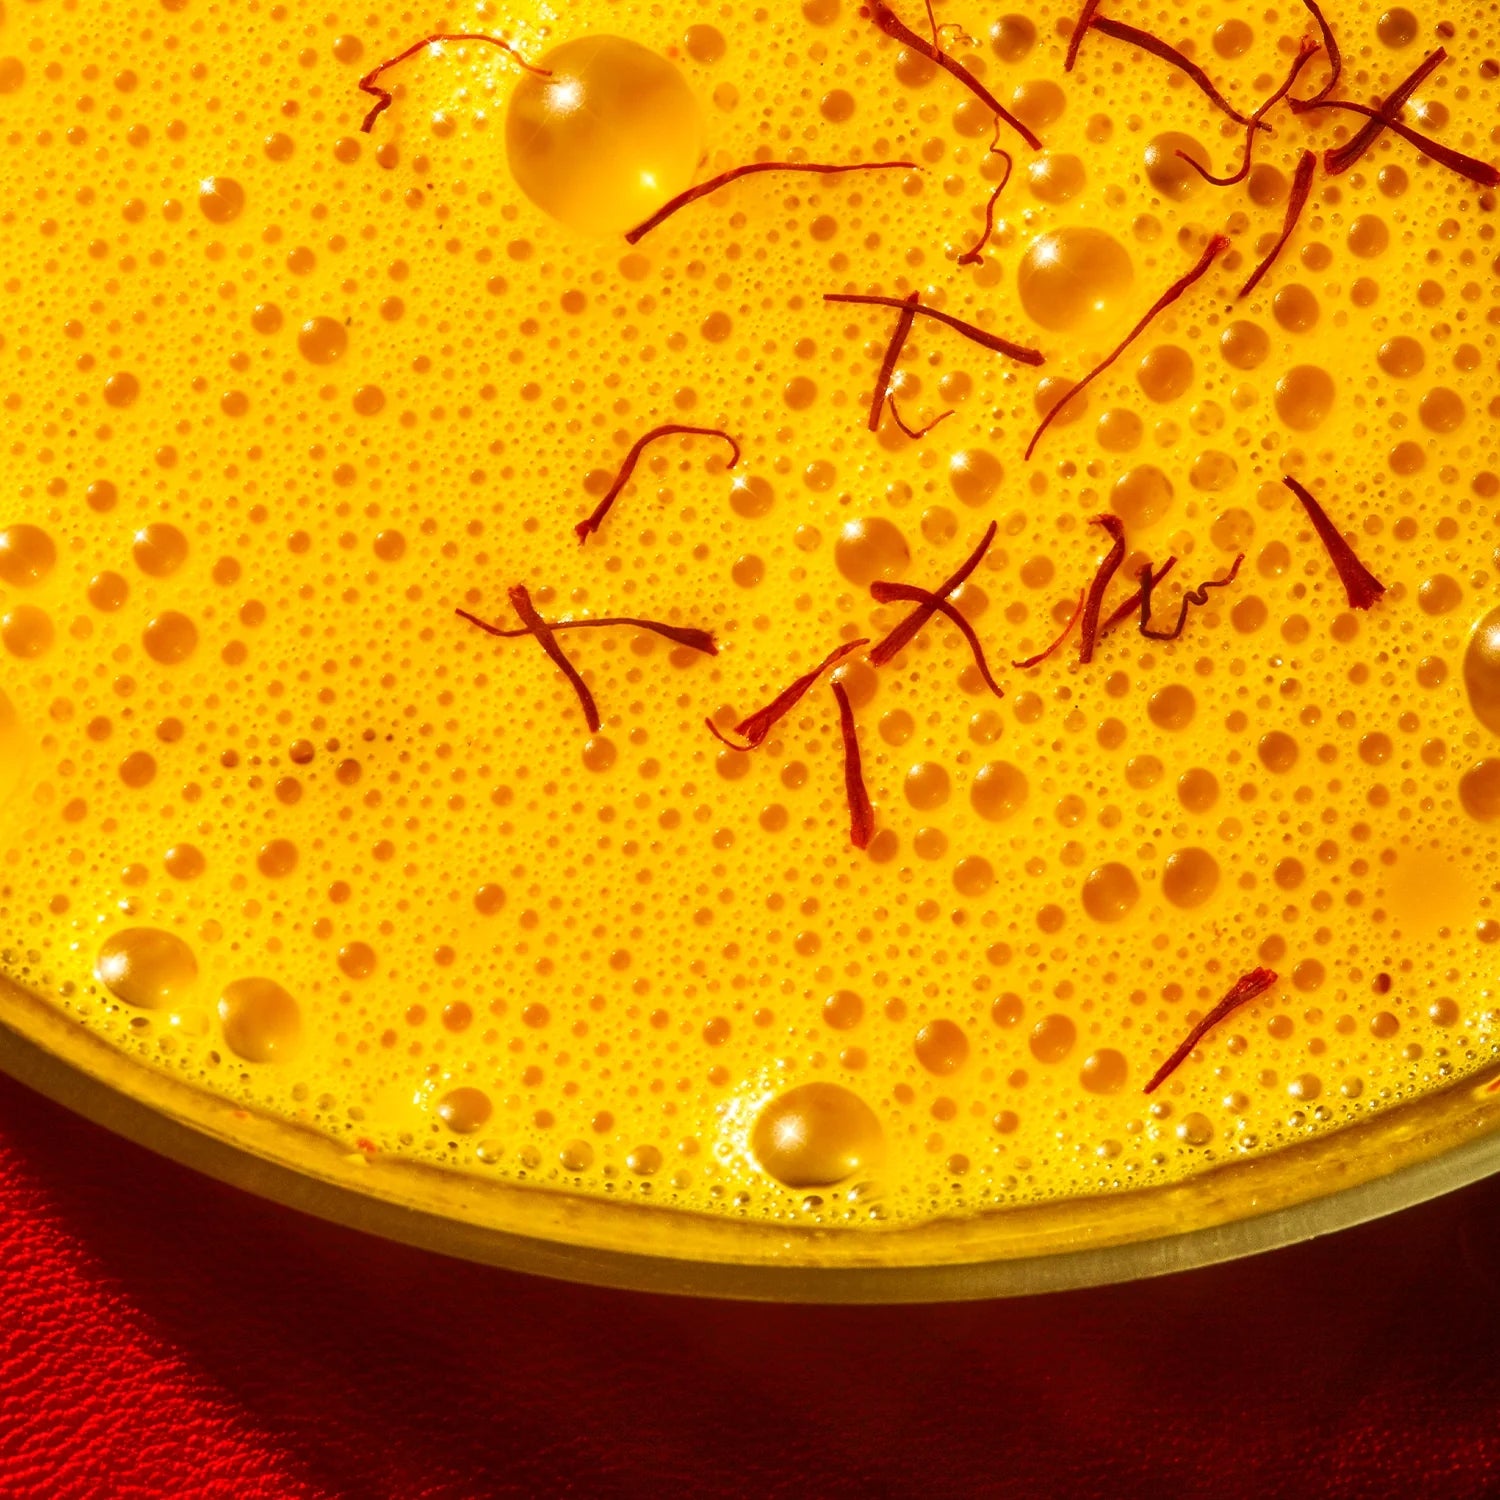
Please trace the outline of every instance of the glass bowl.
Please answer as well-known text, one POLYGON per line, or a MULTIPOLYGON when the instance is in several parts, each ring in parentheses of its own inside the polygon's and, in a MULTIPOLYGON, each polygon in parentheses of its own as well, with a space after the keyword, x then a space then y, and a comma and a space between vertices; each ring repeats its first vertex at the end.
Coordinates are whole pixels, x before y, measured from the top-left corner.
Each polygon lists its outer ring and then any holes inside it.
POLYGON ((123 1055, 37 997, 0 979, 0 1067, 26 1085, 121 1135, 215 1178, 331 1221, 449 1255, 564 1279, 656 1292, 806 1302, 919 1302, 1021 1295, 1159 1275, 1283 1246, 1421 1202, 1500 1170, 1500 1066, 1303 1144, 1209 1169, 1182 1183, 889 1229, 832 1230, 743 1222, 527 1188, 397 1159, 369 1158, 315 1131, 240 1107, 123 1055))

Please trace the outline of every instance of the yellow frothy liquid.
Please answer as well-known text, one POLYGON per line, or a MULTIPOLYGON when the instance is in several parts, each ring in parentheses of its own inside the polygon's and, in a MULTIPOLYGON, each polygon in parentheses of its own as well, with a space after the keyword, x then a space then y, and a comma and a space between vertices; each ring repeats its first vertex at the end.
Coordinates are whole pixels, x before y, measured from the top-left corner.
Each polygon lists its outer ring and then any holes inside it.
MULTIPOLYGON (((1250 298, 1235 295, 1280 232, 1297 156, 1348 139, 1357 116, 1275 110, 1244 184, 1210 187, 1176 153, 1232 172, 1244 134, 1168 66, 1100 33, 1061 71, 1072 12, 941 7, 944 43, 1045 141, 1042 154, 1001 130, 1016 165, 979 264, 960 265, 1002 171, 989 112, 954 79, 837 0, 761 9, 578 0, 555 23, 525 4, 480 5, 470 28, 506 36, 547 78, 482 43, 444 43, 381 76, 396 98, 365 136, 360 75, 420 37, 422 18, 192 0, 85 7, 11 0, 0 26, 0 128, 5 136, 4 494, 0 551, 0 919, 4 970, 136 1059, 370 1151, 588 1194, 809 1223, 896 1222, 1172 1180, 1338 1126, 1470 1072, 1494 1055, 1500 626, 1492 616, 1497 509, 1494 197, 1389 133, 1347 174, 1319 177, 1286 252, 1250 298), (843 664, 877 826, 867 853, 851 848, 836 700, 822 682, 749 754, 714 740, 846 640, 883 635, 910 607, 871 600, 880 579, 937 587, 995 521, 999 536, 955 598, 1007 690, 989 694, 957 629, 936 618, 891 665, 843 664), (1086 667, 1071 643, 1033 671, 1011 667, 1057 635, 1106 550, 1099 512, 1124 520, 1130 553, 1105 606, 1125 598, 1143 561, 1178 556, 1155 621, 1170 624, 1182 589, 1245 566, 1165 644, 1116 626, 1086 667), (598 734, 535 639, 492 639, 454 611, 515 628, 513 584, 550 620, 629 615, 716 632, 716 658, 631 627, 560 634, 603 714, 598 734), (1030 369, 919 316, 890 390, 915 439, 865 418, 895 312, 821 297, 909 294, 1046 354, 1030 369), (621 233, 692 181, 758 159, 918 164, 840 177, 758 175, 694 204, 630 247, 621 233), (1220 233, 1232 248, 1021 456, 1036 423, 1220 233), (1283 474, 1308 484, 1388 592, 1357 614, 1283 474), (1279 982, 1213 1032, 1156 1095, 1143 1084, 1237 977, 1263 964, 1279 982), (586 547, 574 536, 639 436, 664 422, 725 430, 743 446, 678 435, 655 443, 586 547)), ((1336 95, 1382 97, 1440 41, 1451 55, 1413 98, 1406 121, 1475 155, 1494 151, 1493 19, 1478 5, 1419 15, 1346 1, 1329 6, 1347 64, 1336 95)), ((1272 17, 1162 23, 1247 113, 1278 84, 1312 18, 1290 5, 1272 17)))

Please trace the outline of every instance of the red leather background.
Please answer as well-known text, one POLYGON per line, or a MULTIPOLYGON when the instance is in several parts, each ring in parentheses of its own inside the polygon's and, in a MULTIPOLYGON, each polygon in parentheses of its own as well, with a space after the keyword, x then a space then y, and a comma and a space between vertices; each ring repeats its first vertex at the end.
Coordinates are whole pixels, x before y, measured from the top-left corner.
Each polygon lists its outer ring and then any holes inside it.
POLYGON ((850 1310, 706 1304, 562 1286, 453 1262, 331 1227, 217 1185, 132 1147, 0 1078, 0 1495, 21 1496, 435 1496, 704 1493, 759 1495, 1500 1495, 1500 1178, 1386 1221, 1269 1256, 1154 1282, 988 1305, 850 1310))

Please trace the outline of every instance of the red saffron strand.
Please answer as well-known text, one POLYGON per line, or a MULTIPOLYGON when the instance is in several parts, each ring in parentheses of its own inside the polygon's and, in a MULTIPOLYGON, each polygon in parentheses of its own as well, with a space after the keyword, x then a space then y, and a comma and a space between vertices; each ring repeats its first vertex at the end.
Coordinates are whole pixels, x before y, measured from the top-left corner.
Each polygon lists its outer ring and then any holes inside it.
POLYGON ((1104 596, 1113 577, 1123 562, 1126 554, 1125 531, 1121 520, 1112 514, 1102 514, 1093 518, 1094 523, 1106 530, 1114 540, 1110 551, 1101 562, 1089 587, 1082 617, 1079 664, 1090 664, 1099 636, 1099 618, 1104 596))
POLYGON ((1448 146, 1416 130, 1386 112, 1351 101, 1327 99, 1321 102, 1320 108, 1351 112, 1378 122, 1412 144, 1424 155, 1481 186, 1494 187, 1500 184, 1500 171, 1489 163, 1448 146))
POLYGON ((733 731, 748 742, 743 745, 737 745, 720 732, 711 719, 706 721, 710 732, 729 748, 744 751, 754 750, 764 743, 776 723, 793 709, 822 675, 848 655, 869 644, 867 639, 862 638, 840 645, 812 670, 797 679, 779 694, 767 705, 748 716, 735 726, 733 731))
POLYGON ((1221 579, 1203 581, 1194 589, 1186 591, 1181 598, 1179 614, 1175 627, 1169 631, 1160 631, 1150 628, 1152 593, 1155 585, 1150 564, 1146 564, 1140 571, 1140 634, 1148 639, 1165 642, 1176 641, 1182 636, 1191 606, 1204 607, 1208 602, 1208 590, 1228 587, 1234 582, 1245 559, 1242 552, 1235 559, 1228 573, 1221 579))
POLYGON ((393 104, 393 93, 376 83, 382 73, 408 59, 425 48, 442 42, 479 42, 498 47, 510 55, 525 70, 543 78, 552 76, 551 70, 539 67, 529 62, 509 43, 498 37, 476 33, 435 33, 424 38, 374 67, 358 81, 358 88, 377 99, 377 103, 369 110, 360 127, 362 133, 369 133, 378 117, 393 104))
POLYGON ((904 299, 872 294, 824 293, 823 302, 903 308, 911 303, 915 313, 942 323, 982 347, 1028 365, 1041 366, 1046 359, 1039 350, 1026 347, 990 333, 974 324, 917 301, 912 304, 913 294, 904 299))
POLYGON ((835 165, 835 164, 794 163, 783 161, 759 162, 732 168, 705 182, 689 188, 671 199, 651 216, 625 234, 626 241, 634 245, 679 210, 716 192, 725 186, 743 177, 771 172, 808 173, 822 175, 837 175, 860 171, 875 171, 899 169, 922 170, 918 163, 902 160, 835 165))
POLYGON ((1370 609, 1385 592, 1385 586, 1364 566, 1322 506, 1305 486, 1290 476, 1283 476, 1283 482, 1301 502, 1320 540, 1329 554, 1345 590, 1349 606, 1354 609, 1370 609))
POLYGON ((850 839, 854 847, 864 851, 868 846, 874 833, 874 811, 865 785, 853 711, 847 693, 841 684, 836 681, 830 685, 838 706, 844 755, 844 776, 846 797, 850 814, 850 839))
POLYGON ((878 432, 883 408, 896 367, 912 328, 920 295, 914 290, 899 304, 901 311, 884 353, 872 396, 868 425, 870 432, 878 432))
POLYGON ((983 231, 973 246, 958 257, 957 265, 982 264, 983 252, 994 232, 995 209, 999 198, 1010 180, 1014 163, 1011 155, 993 143, 988 152, 1004 158, 1004 171, 1000 181, 990 194, 985 210, 983 231))
POLYGON ((1092 25, 1102 0, 1086 0, 1070 36, 1063 69, 1070 74, 1074 69, 1083 38, 1092 25))
POLYGON ((871 586, 872 595, 878 603, 915 602, 931 608, 949 620, 963 635, 973 654, 978 671, 987 688, 998 698, 1004 698, 1004 691, 992 677, 982 645, 970 622, 951 601, 914 585, 876 580, 871 586))
MULTIPOLYGON (((886 666, 926 626, 939 605, 925 602, 894 627, 870 652, 871 663, 877 667, 886 666)), ((931 594, 932 600, 946 600, 968 580, 983 558, 997 533, 997 523, 992 521, 986 529, 979 543, 958 569, 931 594)))
POLYGON ((888 400, 892 417, 897 427, 910 439, 916 441, 921 440, 944 421, 956 414, 953 409, 946 410, 919 430, 913 430, 902 418, 892 395, 888 400))
POLYGON ((1310 150, 1304 150, 1297 164, 1289 193, 1282 232, 1273 246, 1237 294, 1241 300, 1251 293, 1274 265, 1291 237, 1309 197, 1317 164, 1316 154, 1310 150))
POLYGON ((1041 150, 1041 141, 1025 124, 1004 107, 976 76, 934 42, 928 42, 899 19, 885 0, 869 0, 869 4, 861 8, 861 15, 873 22, 886 35, 920 54, 958 80, 1000 120, 1021 135, 1032 150, 1041 150))
POLYGON ((1076 605, 1067 623, 1054 641, 1042 651, 1028 658, 1011 662, 1013 667, 1019 670, 1030 670, 1042 664, 1060 649, 1067 639, 1081 616, 1086 602, 1087 590, 1080 590, 1076 605))
POLYGON ((1235 185, 1245 180, 1251 170, 1256 132, 1265 116, 1290 90, 1303 67, 1319 49, 1319 44, 1303 37, 1299 44, 1298 54, 1291 64, 1287 77, 1275 92, 1256 109, 1247 128, 1241 165, 1233 175, 1223 177, 1215 176, 1180 147, 1175 153, 1206 181, 1213 185, 1223 187, 1235 185))
POLYGON ((1330 76, 1321 89, 1315 94, 1306 98, 1291 101, 1294 109, 1300 106, 1309 108, 1320 104, 1332 91, 1341 77, 1342 58, 1340 49, 1332 29, 1316 0, 1301 0, 1318 25, 1330 67, 1330 76))
POLYGON ((734 468, 741 458, 741 447, 732 436, 721 429, 679 424, 666 424, 652 429, 646 433, 632 446, 614 480, 590 516, 574 527, 581 545, 586 543, 589 536, 598 530, 620 493, 628 482, 645 448, 651 443, 661 438, 676 435, 691 435, 717 437, 728 443, 732 451, 732 456, 727 467, 734 468))
POLYGON ((1203 70, 1187 56, 1159 37, 1133 26, 1096 15, 1090 22, 1091 29, 1138 47, 1177 68, 1189 77, 1211 101, 1237 123, 1248 126, 1251 122, 1226 99, 1203 70))
MULTIPOLYGON (((1104 635, 1126 619, 1136 614, 1141 605, 1143 591, 1139 587, 1135 592, 1119 605, 1105 620, 1098 630, 1098 638, 1102 639, 1104 635)), ((1155 589, 1174 569, 1178 560, 1174 555, 1169 557, 1159 570, 1155 572, 1150 581, 1150 586, 1155 589)))
POLYGON ((513 608, 552 661, 566 677, 576 693, 591 733, 597 733, 602 725, 596 703, 587 685, 557 641, 552 628, 537 612, 529 593, 524 585, 515 585, 508 590, 513 608))
POLYGON ((1041 438, 1064 406, 1108 369, 1162 312, 1179 298, 1208 271, 1214 261, 1231 243, 1225 235, 1216 235, 1211 238, 1197 264, 1163 292, 1153 305, 1109 355, 1079 381, 1048 411, 1035 431, 1025 451, 1025 459, 1029 461, 1041 438))
POLYGON ((1207 1033, 1244 1005, 1262 994, 1278 981, 1278 975, 1269 969, 1258 968, 1242 976, 1224 997, 1206 1014, 1158 1069, 1142 1092, 1153 1093, 1187 1058, 1207 1033))
MULTIPOLYGON (((1376 141, 1383 130, 1386 122, 1382 120, 1368 120, 1345 145, 1325 151, 1324 165, 1331 174, 1338 175, 1350 169, 1376 141)), ((1447 57, 1445 49, 1439 46, 1423 60, 1388 96, 1381 107, 1383 116, 1394 117, 1399 114, 1414 92, 1447 57)), ((1301 110, 1301 105, 1293 105, 1294 109, 1301 110)))
MULTIPOLYGON (((627 627, 645 630, 656 634, 678 645, 710 655, 718 655, 716 639, 712 632, 692 627, 679 627, 661 622, 636 617, 600 617, 587 619, 550 622, 550 628, 555 632, 577 629, 627 627)), ((516 639, 534 634, 530 629, 508 630, 495 626, 462 609, 456 609, 455 614, 490 635, 501 639, 516 639)))

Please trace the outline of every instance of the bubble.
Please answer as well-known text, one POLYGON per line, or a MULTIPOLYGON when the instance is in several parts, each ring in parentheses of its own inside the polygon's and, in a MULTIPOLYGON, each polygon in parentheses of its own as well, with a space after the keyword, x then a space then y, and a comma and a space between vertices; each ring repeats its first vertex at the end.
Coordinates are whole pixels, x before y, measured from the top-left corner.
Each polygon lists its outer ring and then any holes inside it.
POLYGON ((659 1149, 651 1145, 641 1145, 632 1149, 626 1156, 626 1166, 635 1176, 646 1177, 654 1176, 660 1170, 663 1158, 659 1149))
POLYGON ((142 642, 148 657, 162 665, 178 665, 194 653, 198 641, 198 630, 192 619, 179 611, 168 610, 152 618, 143 631, 142 642))
POLYGON ((1286 425, 1296 431, 1310 431, 1321 425, 1328 416, 1334 404, 1336 388, 1332 377, 1319 366, 1299 365, 1290 370, 1277 381, 1275 389, 1275 402, 1277 413, 1286 425))
POLYGON ((249 1062, 286 1061, 297 1052, 301 1039, 301 1013, 296 1000, 276 982, 266 978, 253 977, 233 981, 224 988, 217 1006, 225 1041, 236 1055, 249 1062))
POLYGON ((1130 469, 1120 476, 1112 487, 1109 500, 1110 509, 1124 521, 1128 529, 1145 529, 1159 522, 1171 509, 1173 498, 1173 487, 1167 475, 1158 467, 1143 464, 1130 469))
POLYGON ((1016 86, 1012 94, 1011 110, 1014 115, 1034 131, 1041 131, 1061 118, 1066 108, 1067 96, 1059 84, 1049 79, 1027 80, 1016 86))
POLYGON ((1213 1138, 1213 1127, 1211 1121, 1201 1113, 1193 1112, 1183 1117, 1174 1130, 1178 1139, 1187 1145, 1197 1147, 1207 1145, 1213 1138))
POLYGON ((463 1086, 447 1092, 437 1103, 437 1112, 444 1125, 455 1135, 468 1135, 477 1131, 489 1121, 493 1113, 493 1106, 487 1094, 473 1086, 463 1086))
POLYGON ((1383 254, 1389 244, 1389 230, 1382 219, 1374 215, 1365 214, 1355 218, 1348 231, 1348 244, 1352 253, 1362 258, 1373 258, 1383 254))
POLYGON ((294 843, 287 839, 274 839, 263 845, 258 852, 256 860, 257 868, 262 875, 271 879, 279 879, 291 873, 296 867, 298 860, 298 851, 294 843))
POLYGON ((1383 13, 1379 18, 1376 26, 1377 34, 1384 45, 1394 50, 1408 46, 1419 35, 1420 24, 1415 14, 1408 9, 1397 7, 1383 13))
POLYGON ((539 208, 577 232, 599 235, 619 234, 639 224, 691 183, 702 151, 702 120, 694 93, 672 62, 638 43, 613 35, 577 37, 551 50, 537 62, 553 76, 522 75, 513 90, 506 120, 507 155, 514 182, 539 208))
POLYGON ((953 1020, 939 1019, 925 1024, 917 1033, 914 1044, 914 1051, 923 1068, 934 1075, 946 1076, 960 1069, 968 1057, 969 1045, 965 1032, 953 1020))
POLYGON ((1276 730, 1262 735, 1257 746, 1259 757, 1268 770, 1276 774, 1283 774, 1291 769, 1298 757, 1298 746, 1296 740, 1287 732, 1276 730))
POLYGON ((8 526, 0 533, 0 579, 15 587, 30 587, 40 582, 50 573, 56 562, 56 547, 48 533, 36 526, 22 523, 8 526))
POLYGON ((168 931, 144 927, 123 930, 111 935, 100 947, 94 970, 96 978, 118 999, 141 1009, 161 1009, 181 1002, 189 995, 199 970, 193 951, 181 938, 168 931))
POLYGON ((118 372, 108 377, 103 388, 103 396, 106 403, 117 409, 124 409, 133 405, 140 395, 140 380, 131 372, 118 372))
POLYGON ((1018 290, 1023 308, 1036 324, 1051 331, 1093 331, 1110 325, 1123 309, 1135 276, 1129 254, 1117 239, 1102 230, 1088 227, 1068 227, 1045 234, 1032 241, 1022 256, 1018 272, 1018 290))
POLYGON ((1140 892, 1136 877, 1128 867, 1118 862, 1108 862, 1094 869, 1085 879, 1082 889, 1082 901, 1086 912, 1098 922, 1112 922, 1123 920, 1136 905, 1140 892))
POLYGON ((370 945, 361 941, 353 941, 342 946, 337 957, 338 968, 349 978, 359 980, 367 978, 374 973, 377 963, 376 953, 370 945))
POLYGON ((1492 822, 1500 819, 1500 759, 1489 758, 1479 761, 1466 770, 1459 782, 1459 798, 1466 812, 1478 822, 1492 822))
POLYGON ((1076 1041, 1077 1030, 1074 1022, 1066 1015, 1055 1013, 1043 1017, 1035 1024, 1028 1038, 1028 1045, 1034 1057, 1042 1063, 1051 1064, 1062 1061, 1071 1051, 1076 1041))
POLYGON ((1207 186, 1204 179, 1178 152, 1210 171, 1214 170, 1205 148, 1194 138, 1181 132, 1169 131, 1154 137, 1147 145, 1144 152, 1144 162, 1147 178, 1156 190, 1172 201, 1186 201, 1207 186))
POLYGON ((323 366, 332 364, 339 360, 347 350, 348 336, 346 326, 334 318, 320 315, 306 320, 299 329, 297 339, 299 353, 312 364, 323 366))
POLYGON ((1481 723, 1494 733, 1500 734, 1500 606, 1486 614, 1474 625, 1464 657, 1464 681, 1470 707, 1481 723))
POLYGON ((10 94, 19 90, 25 82, 25 67, 21 60, 13 56, 0 57, 0 95, 10 94))
POLYGON ((1159 345, 1144 355, 1137 366, 1137 379, 1143 391, 1151 400, 1164 403, 1174 400, 1184 394, 1191 386, 1194 374, 1193 359, 1187 351, 1175 345, 1159 345))
POLYGON ((965 505, 976 507, 986 504, 998 491, 1004 477, 1004 470, 999 460, 985 449, 964 449, 954 453, 949 460, 949 480, 956 497, 965 505))
POLYGON ((151 523, 136 532, 132 544, 132 555, 136 565, 143 573, 155 578, 165 578, 178 571, 188 554, 188 542, 181 530, 170 523, 151 523))
POLYGON ((1177 789, 1179 800, 1186 809, 1195 813, 1204 814, 1213 807, 1219 797, 1219 783, 1213 773, 1203 768, 1193 768, 1182 774, 1178 780, 1177 789))
POLYGON ((1228 60, 1241 56, 1249 50, 1254 40, 1254 34, 1250 26, 1243 20, 1237 18, 1224 21, 1216 27, 1213 39, 1214 50, 1221 57, 1228 60))
POLYGON ((1066 204, 1084 190, 1086 182, 1086 171, 1081 158, 1069 153, 1046 152, 1027 165, 1027 184, 1030 191, 1039 201, 1054 205, 1066 204))
POLYGON ((911 555, 906 538, 896 525, 882 516, 851 519, 841 529, 834 548, 834 559, 839 572, 850 582, 862 590, 878 579, 892 580, 902 576, 910 565, 911 555))
POLYGON ((1220 879, 1219 864, 1208 851, 1200 848, 1186 848, 1169 855, 1163 869, 1162 886, 1166 899, 1179 908, 1190 909, 1200 906, 1214 894, 1220 879))
POLYGON ((1185 729, 1192 720, 1196 711, 1196 698, 1189 688, 1180 684, 1169 684, 1152 693, 1148 701, 1147 712, 1153 723, 1164 730, 1179 731, 1185 729))
POLYGON ((850 1030, 859 1024, 864 1014, 864 1002, 858 994, 849 990, 839 990, 828 996, 823 1003, 822 1012, 825 1023, 837 1030, 850 1030))
POLYGON ((55 632, 50 616, 38 607, 24 604, 15 607, 0 617, 0 640, 9 654, 22 659, 34 659, 46 653, 53 643, 55 632))
POLYGON ((932 762, 922 762, 909 767, 904 782, 905 796, 910 805, 920 810, 933 810, 946 803, 950 794, 950 779, 947 771, 942 765, 932 762))
POLYGON ((989 34, 991 47, 1002 61, 1013 63, 1022 60, 1036 43, 1036 28, 1034 22, 1024 14, 1008 13, 992 24, 989 34))
POLYGON ((1228 325, 1220 335, 1220 349, 1224 358, 1232 367, 1243 370, 1251 370, 1263 363, 1270 351, 1270 340, 1264 329, 1254 323, 1243 320, 1236 320, 1228 325))
POLYGON ((1278 324, 1288 332, 1303 333, 1311 331, 1319 321, 1320 309, 1316 295, 1307 287, 1294 283, 1278 289, 1273 298, 1273 314, 1278 324))
POLYGON ((1396 379, 1410 378, 1421 371, 1425 363, 1425 353, 1422 345, 1415 339, 1403 335, 1399 335, 1386 340, 1377 351, 1377 362, 1384 373, 1396 379))
POLYGON ((245 192, 240 183, 228 177, 214 176, 203 180, 199 185, 198 200, 200 210, 209 221, 216 224, 227 224, 240 216, 245 202, 245 192))
POLYGON ((1419 415, 1423 425, 1434 433, 1445 434, 1455 431, 1463 423, 1466 413, 1465 403, 1457 392, 1445 387, 1434 387, 1423 396, 1419 404, 1419 415))
POLYGON ((1086 1058, 1080 1071, 1080 1083, 1087 1092, 1102 1095, 1113 1095, 1122 1091, 1128 1079, 1129 1065, 1125 1056, 1119 1051, 1103 1047, 1086 1058))
POLYGON ((955 867, 953 881, 955 888, 961 895, 974 899, 985 896, 993 888, 996 878, 992 864, 982 856, 970 855, 961 859, 955 867))
POLYGON ((1010 762, 996 761, 983 765, 975 775, 970 794, 972 807, 983 818, 992 822, 998 822, 1013 816, 1026 801, 1029 789, 1027 779, 1021 770, 1010 762))
POLYGON ((794 1188, 831 1187, 878 1163, 884 1151, 884 1136, 878 1117, 860 1097, 839 1085, 819 1081, 795 1087, 768 1103, 756 1119, 750 1146, 762 1169, 786 1186, 794 1188))
POLYGON ((683 43, 687 52, 695 61, 705 65, 716 63, 725 55, 727 44, 725 37, 716 27, 704 24, 695 24, 689 26, 684 34, 683 43))

